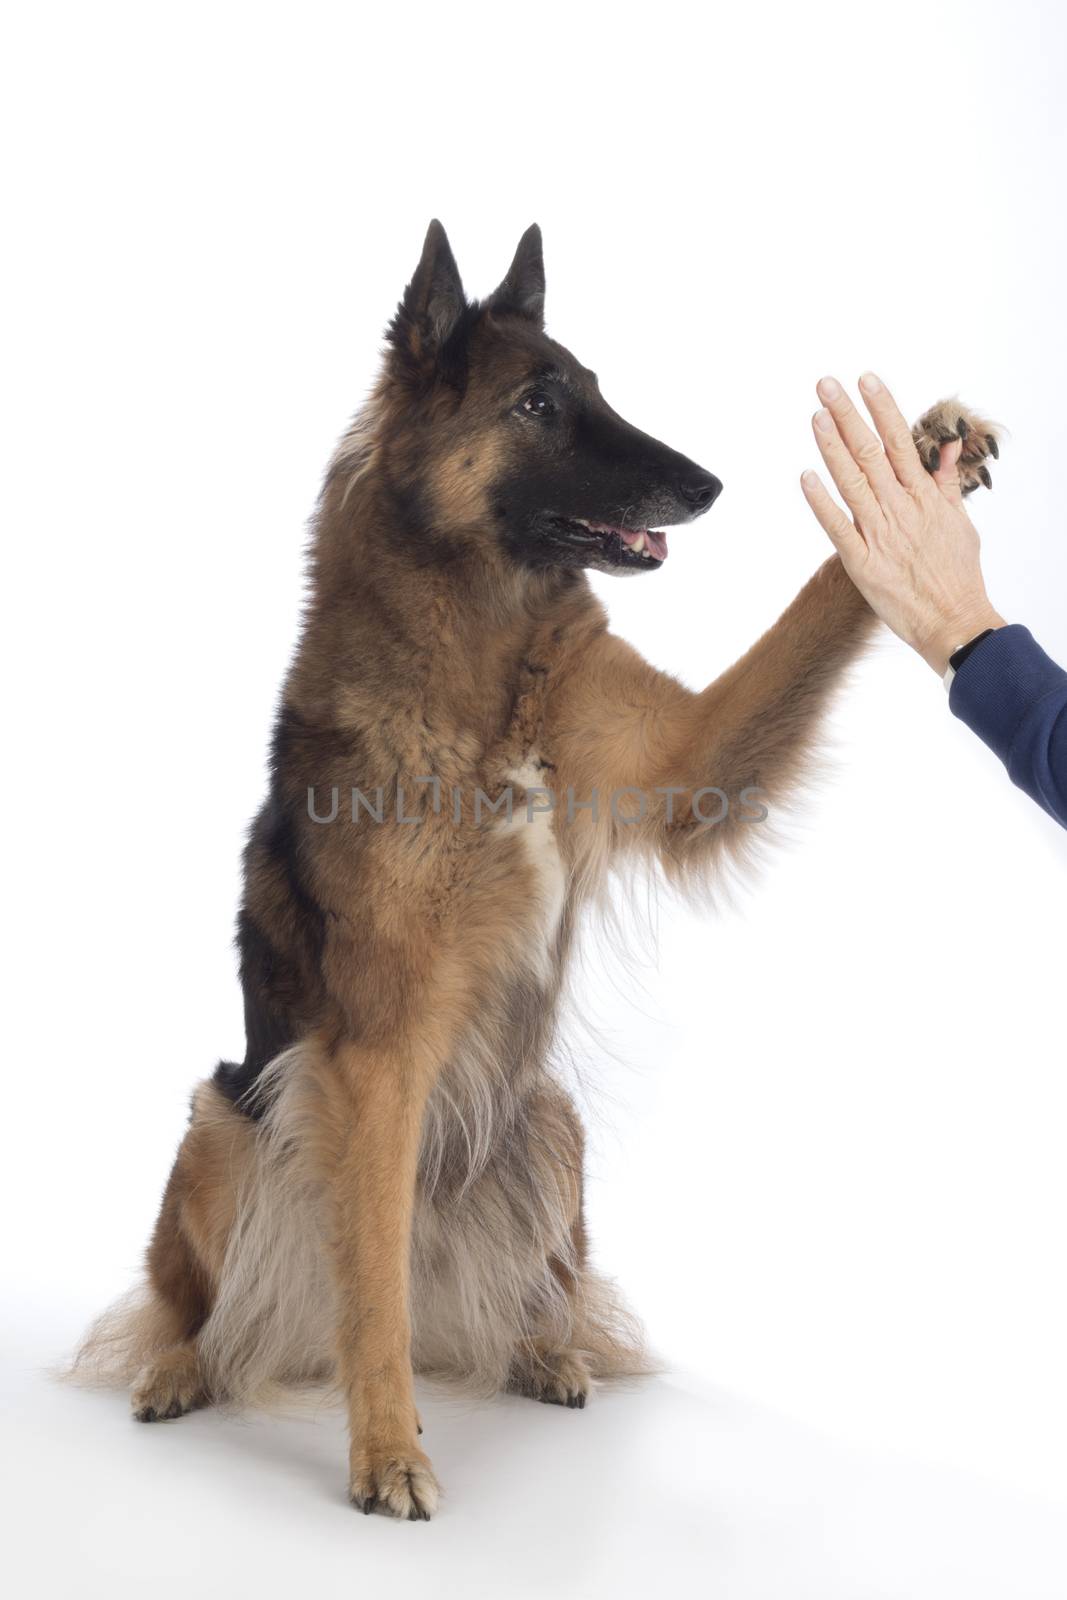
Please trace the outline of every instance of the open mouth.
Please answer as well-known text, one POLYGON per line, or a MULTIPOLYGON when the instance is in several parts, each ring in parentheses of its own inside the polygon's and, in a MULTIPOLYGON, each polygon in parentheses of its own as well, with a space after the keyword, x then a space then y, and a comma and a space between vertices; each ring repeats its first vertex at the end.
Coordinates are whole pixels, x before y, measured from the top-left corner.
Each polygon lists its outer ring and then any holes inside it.
POLYGON ((603 558, 615 565, 632 566, 659 566, 666 559, 668 552, 666 531, 661 530, 639 529, 579 518, 568 519, 560 518, 559 522, 573 540, 597 546, 603 558))

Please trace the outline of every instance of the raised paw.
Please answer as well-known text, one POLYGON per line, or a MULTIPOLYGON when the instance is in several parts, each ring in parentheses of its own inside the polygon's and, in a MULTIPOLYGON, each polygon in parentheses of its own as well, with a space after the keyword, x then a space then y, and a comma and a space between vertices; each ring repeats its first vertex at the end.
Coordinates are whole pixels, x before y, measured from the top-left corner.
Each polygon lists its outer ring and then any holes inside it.
POLYGON ((152 1422, 173 1419, 208 1403, 201 1377, 195 1347, 179 1346, 156 1357, 142 1369, 131 1390, 131 1406, 135 1419, 142 1422, 152 1422))
POLYGON ((421 1451, 411 1448, 405 1451, 366 1450, 353 1452, 349 1495, 353 1505, 367 1514, 377 1510, 401 1519, 428 1521, 438 1505, 439 1489, 428 1459, 421 1451))
POLYGON ((940 467, 942 446, 958 438, 964 442, 958 464, 962 491, 965 496, 981 485, 991 490, 993 481, 986 460, 999 458, 999 431, 997 427, 954 399, 941 400, 925 412, 913 428, 912 434, 924 466, 933 473, 940 467))
POLYGON ((586 1357, 581 1351, 565 1349, 545 1352, 522 1352, 514 1360, 507 1384, 507 1390, 545 1403, 559 1405, 574 1409, 583 1409, 593 1386, 592 1376, 586 1357))

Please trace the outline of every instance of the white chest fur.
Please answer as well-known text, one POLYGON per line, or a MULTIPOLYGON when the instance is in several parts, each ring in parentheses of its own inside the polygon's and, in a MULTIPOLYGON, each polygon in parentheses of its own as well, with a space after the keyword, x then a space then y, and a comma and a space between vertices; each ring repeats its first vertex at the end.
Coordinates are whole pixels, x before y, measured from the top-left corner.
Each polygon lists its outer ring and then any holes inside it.
POLYGON ((532 873, 536 903, 530 919, 533 930, 530 954, 532 963, 544 979, 550 978, 553 970, 553 951, 565 900, 566 875, 556 836, 553 812, 541 768, 532 759, 522 767, 508 774, 513 790, 512 816, 505 829, 521 840, 532 873))

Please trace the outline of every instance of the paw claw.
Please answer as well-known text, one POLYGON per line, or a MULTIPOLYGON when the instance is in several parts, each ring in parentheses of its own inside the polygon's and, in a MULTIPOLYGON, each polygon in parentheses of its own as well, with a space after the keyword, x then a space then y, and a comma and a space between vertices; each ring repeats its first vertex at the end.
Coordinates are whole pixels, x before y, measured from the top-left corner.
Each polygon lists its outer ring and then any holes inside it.
POLYGON ((349 1495, 353 1505, 367 1515, 380 1510, 401 1520, 429 1521, 438 1501, 438 1488, 426 1457, 412 1448, 405 1452, 372 1452, 358 1457, 354 1466, 349 1495))
POLYGON ((583 1409, 593 1382, 586 1355, 581 1351, 564 1349, 552 1352, 538 1353, 523 1352, 517 1355, 507 1387, 510 1391, 544 1403, 574 1409, 583 1409))
POLYGON ((987 489, 992 490, 992 480, 991 475, 987 467, 983 463, 978 470, 978 474, 981 481, 987 489))
POLYGON ((940 470, 945 443, 960 441, 959 469, 964 494, 968 494, 981 484, 990 487, 992 483, 981 463, 987 455, 997 460, 999 449, 993 425, 976 412, 962 406, 958 400, 945 400, 928 409, 914 426, 912 435, 925 468, 933 474, 940 470))
POLYGON ((180 1346, 161 1354, 145 1366, 138 1375, 131 1392, 131 1409, 136 1420, 146 1423, 176 1419, 190 1411, 208 1403, 209 1397, 201 1381, 197 1359, 194 1351, 180 1346))

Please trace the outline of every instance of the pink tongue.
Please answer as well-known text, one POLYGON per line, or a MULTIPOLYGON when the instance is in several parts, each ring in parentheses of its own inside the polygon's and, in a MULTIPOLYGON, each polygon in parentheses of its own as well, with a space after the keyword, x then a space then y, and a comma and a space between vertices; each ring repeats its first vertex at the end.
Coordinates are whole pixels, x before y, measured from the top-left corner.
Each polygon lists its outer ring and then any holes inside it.
POLYGON ((648 530, 645 535, 646 545, 651 551, 653 557, 661 561, 666 559, 668 552, 667 537, 664 532, 648 530))

